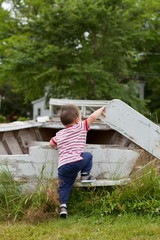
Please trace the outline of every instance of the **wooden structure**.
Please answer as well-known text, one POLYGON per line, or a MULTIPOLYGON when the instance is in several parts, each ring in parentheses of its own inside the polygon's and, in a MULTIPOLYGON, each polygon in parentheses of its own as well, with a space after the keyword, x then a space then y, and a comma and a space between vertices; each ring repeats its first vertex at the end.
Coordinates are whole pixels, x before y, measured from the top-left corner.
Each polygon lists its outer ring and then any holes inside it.
MULTIPOLYGON (((23 122, 16 122, 8 124, 0 124, 0 167, 4 168, 7 164, 14 177, 22 181, 31 182, 36 182, 44 167, 43 173, 45 178, 57 178, 57 173, 58 151, 49 147, 49 139, 53 136, 63 127, 59 119, 59 113, 61 106, 67 103, 73 103, 77 105, 81 108, 83 118, 85 118, 96 109, 104 105, 106 106, 106 117, 97 120, 91 127, 90 131, 88 132, 86 150, 92 152, 93 156, 93 168, 92 173, 98 180, 94 183, 88 185, 91 186, 108 186, 122 184, 128 182, 130 175, 133 170, 139 156, 139 152, 143 149, 155 157, 160 158, 160 150, 159 146, 160 140, 160 128, 149 120, 121 101, 117 100, 108 101, 82 100, 54 99, 50 99, 50 120, 45 122, 37 122, 33 121, 23 122)), ((89 186, 86 184, 81 184, 77 178, 76 186, 89 186)))

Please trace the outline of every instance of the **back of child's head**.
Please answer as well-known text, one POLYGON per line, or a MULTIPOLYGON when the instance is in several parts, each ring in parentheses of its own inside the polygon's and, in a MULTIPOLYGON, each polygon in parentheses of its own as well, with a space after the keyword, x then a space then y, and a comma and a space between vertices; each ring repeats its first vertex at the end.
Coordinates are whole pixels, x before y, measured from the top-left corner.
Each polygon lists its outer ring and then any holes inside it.
POLYGON ((73 104, 67 104, 63 106, 62 106, 60 115, 60 119, 63 125, 66 126, 71 124, 74 123, 75 119, 77 119, 79 116, 79 110, 78 106, 77 106, 73 104))

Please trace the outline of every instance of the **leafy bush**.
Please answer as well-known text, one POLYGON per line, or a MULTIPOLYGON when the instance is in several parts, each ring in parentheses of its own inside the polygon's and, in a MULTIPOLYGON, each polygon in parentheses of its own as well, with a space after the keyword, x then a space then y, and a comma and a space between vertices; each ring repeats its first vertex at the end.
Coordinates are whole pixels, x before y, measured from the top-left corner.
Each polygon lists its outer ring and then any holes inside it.
POLYGON ((17 120, 18 121, 28 121, 29 119, 29 118, 21 116, 19 116, 17 120))
POLYGON ((2 115, 0 115, 0 123, 5 123, 6 121, 6 117, 2 115))

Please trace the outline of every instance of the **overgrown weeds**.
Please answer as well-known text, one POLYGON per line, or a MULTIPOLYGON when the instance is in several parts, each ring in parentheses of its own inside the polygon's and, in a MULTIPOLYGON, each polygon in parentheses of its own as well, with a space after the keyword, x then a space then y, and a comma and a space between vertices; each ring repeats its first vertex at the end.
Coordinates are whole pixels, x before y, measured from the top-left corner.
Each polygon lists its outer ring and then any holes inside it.
POLYGON ((32 184, 32 187, 26 186, 18 181, 14 180, 13 176, 7 166, 6 169, 1 170, 0 175, 0 221, 13 220, 13 221, 25 219, 27 221, 33 222, 40 221, 47 219, 51 216, 56 216, 57 212, 58 199, 57 194, 57 181, 53 180, 48 180, 45 184, 42 176, 38 179, 36 185, 32 184))
POLYGON ((72 200, 71 204, 73 209, 72 210, 73 214, 77 210, 77 211, 87 215, 94 214, 103 215, 112 214, 117 215, 125 213, 146 214, 153 216, 160 215, 160 176, 157 170, 153 167, 148 167, 143 173, 140 177, 135 175, 127 185, 114 187, 110 188, 105 187, 85 189, 74 189, 74 192, 72 192, 72 200))
MULTIPOLYGON (((127 185, 121 186, 109 187, 73 188, 68 206, 70 215, 86 216, 95 215, 103 216, 108 215, 116 215, 130 213, 140 214, 154 216, 158 216, 160 213, 160 176, 157 170, 153 167, 150 167, 145 170, 141 176, 138 175, 133 177, 127 185)), ((7 167, 0 172, 0 221, 13 220, 13 221, 24 220, 34 223, 46 220, 52 217, 57 217, 59 202, 57 194, 57 181, 50 179, 47 181, 41 176, 32 190, 28 187, 24 189, 23 185, 19 181, 15 181, 11 173, 7 167)))

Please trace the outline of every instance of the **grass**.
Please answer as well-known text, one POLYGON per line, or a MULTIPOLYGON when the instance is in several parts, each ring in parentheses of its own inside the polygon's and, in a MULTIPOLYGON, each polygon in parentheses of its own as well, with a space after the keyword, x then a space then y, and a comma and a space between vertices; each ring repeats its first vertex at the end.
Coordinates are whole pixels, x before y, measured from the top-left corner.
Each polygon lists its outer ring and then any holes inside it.
POLYGON ((0 171, 0 221, 18 221, 24 219, 31 222, 42 221, 47 219, 52 216, 52 217, 57 215, 57 206, 59 203, 57 193, 57 181, 50 179, 46 183, 41 180, 41 178, 37 180, 37 183, 31 187, 27 185, 25 187, 18 181, 14 180, 12 173, 9 170, 7 166, 0 171), (34 190, 32 189, 34 186, 34 190))
POLYGON ((0 172, 0 240, 27 240, 104 240, 160 240, 160 176, 158 171, 153 168, 145 169, 142 176, 134 176, 132 180, 128 185, 109 188, 109 187, 73 189, 70 198, 68 206, 69 218, 65 220, 59 219, 58 212, 59 203, 57 193, 57 181, 51 180, 45 183, 40 179, 35 191, 30 191, 30 187, 27 191, 22 190, 21 184, 13 179, 12 174, 7 169, 0 172))
MULTIPOLYGON (((148 167, 141 177, 135 175, 131 182, 124 186, 107 187, 83 188, 73 188, 68 205, 69 214, 74 215, 78 212, 80 217, 97 216, 101 215, 102 216, 126 214, 149 215, 153 217, 160 216, 160 177, 159 172, 153 168, 148 167)), ((44 221, 57 216, 58 213, 59 203, 57 191, 58 182, 52 179, 45 182, 40 178, 36 186, 34 191, 28 188, 24 191, 20 183, 14 180, 12 175, 8 169, 4 170, 0 172, 0 221, 15 221, 24 220, 33 223, 44 221)))
POLYGON ((128 214, 116 216, 107 216, 103 217, 101 216, 79 217, 77 213, 76 215, 67 217, 69 218, 64 220, 58 218, 50 220, 46 222, 35 224, 37 225, 29 224, 23 222, 11 224, 12 223, 0 223, 0 239, 3 240, 22 240, 20 239, 27 240, 160 240, 160 218, 152 218, 148 216, 139 216, 132 214, 128 214))

